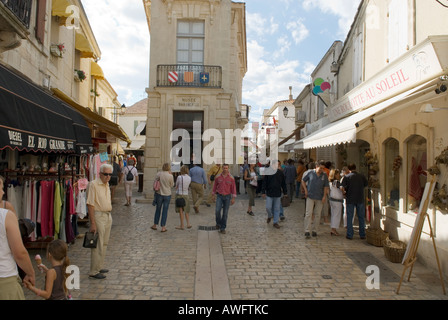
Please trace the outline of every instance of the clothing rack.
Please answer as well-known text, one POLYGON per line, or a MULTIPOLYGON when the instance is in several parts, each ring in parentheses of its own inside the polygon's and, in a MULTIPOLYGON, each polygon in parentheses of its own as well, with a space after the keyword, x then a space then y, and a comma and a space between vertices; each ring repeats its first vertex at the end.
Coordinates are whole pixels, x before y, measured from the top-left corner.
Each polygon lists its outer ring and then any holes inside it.
MULTIPOLYGON (((57 172, 53 171, 52 172, 32 171, 5 170, 2 173, 6 180, 6 181, 15 179, 21 182, 27 180, 57 180, 62 185, 66 181, 70 181, 72 187, 76 182, 77 178, 85 177, 83 174, 76 174, 74 169, 71 173, 67 172, 64 172, 60 164, 57 172)), ((54 240, 54 236, 44 236, 46 237, 41 237, 34 240, 30 239, 24 243, 25 248, 30 249, 45 249, 50 242, 54 240)), ((34 232, 37 232, 37 223, 36 228, 34 232)))

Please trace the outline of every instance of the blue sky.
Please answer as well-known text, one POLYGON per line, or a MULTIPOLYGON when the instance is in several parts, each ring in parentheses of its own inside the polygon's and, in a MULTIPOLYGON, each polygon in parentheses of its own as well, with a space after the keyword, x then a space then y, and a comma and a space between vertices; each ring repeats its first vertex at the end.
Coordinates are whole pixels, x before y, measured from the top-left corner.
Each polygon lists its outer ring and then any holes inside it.
MULTIPOLYGON (((310 82, 309 77, 311 73, 335 40, 344 40, 356 13, 360 0, 246 0, 246 17, 248 64, 248 70, 243 85, 243 103, 252 105, 251 121, 259 121, 263 110, 271 107, 276 101, 289 99, 289 86, 293 86, 293 96, 297 97, 305 85, 310 82)), ((102 53, 102 58, 99 62, 107 78, 117 93, 120 102, 130 106, 146 97, 145 89, 149 82, 149 45, 150 37, 142 2, 141 0, 81 0, 102 53)))

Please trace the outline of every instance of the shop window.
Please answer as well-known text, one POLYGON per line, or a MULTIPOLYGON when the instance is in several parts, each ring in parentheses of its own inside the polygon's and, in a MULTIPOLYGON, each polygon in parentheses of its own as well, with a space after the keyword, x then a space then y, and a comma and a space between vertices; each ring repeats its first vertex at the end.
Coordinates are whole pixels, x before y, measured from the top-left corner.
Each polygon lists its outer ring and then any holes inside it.
POLYGON ((387 205, 397 209, 399 208, 399 171, 400 166, 398 165, 399 161, 399 142, 393 138, 389 138, 385 143, 385 189, 386 193, 387 205))
POLYGON ((422 197, 427 178, 425 172, 427 169, 427 143, 425 138, 416 134, 408 140, 407 147, 407 169, 408 173, 407 182, 407 210, 411 212, 418 212, 419 207, 422 197))

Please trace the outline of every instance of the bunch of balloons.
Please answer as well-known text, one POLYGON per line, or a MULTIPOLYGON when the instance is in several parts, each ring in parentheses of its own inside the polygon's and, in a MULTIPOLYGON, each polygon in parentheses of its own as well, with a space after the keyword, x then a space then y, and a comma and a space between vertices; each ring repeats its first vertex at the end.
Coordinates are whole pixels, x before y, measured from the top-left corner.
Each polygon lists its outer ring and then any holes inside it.
POLYGON ((329 82, 324 82, 326 81, 321 78, 317 78, 314 82, 313 94, 317 96, 319 94, 331 89, 331 86, 329 82))

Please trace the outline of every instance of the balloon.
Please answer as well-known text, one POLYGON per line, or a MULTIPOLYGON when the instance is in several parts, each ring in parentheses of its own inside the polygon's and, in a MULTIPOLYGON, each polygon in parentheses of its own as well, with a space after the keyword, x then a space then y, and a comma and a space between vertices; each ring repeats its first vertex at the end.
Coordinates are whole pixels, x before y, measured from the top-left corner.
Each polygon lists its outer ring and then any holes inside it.
POLYGON ((323 93, 323 92, 320 86, 316 86, 315 88, 314 86, 313 93, 314 95, 318 95, 319 93, 323 93))
POLYGON ((318 79, 315 79, 314 84, 315 86, 319 86, 325 81, 321 78, 317 78, 318 79))
POLYGON ((326 82, 325 82, 321 84, 321 87, 322 91, 330 90, 331 88, 331 87, 330 83, 326 82))

